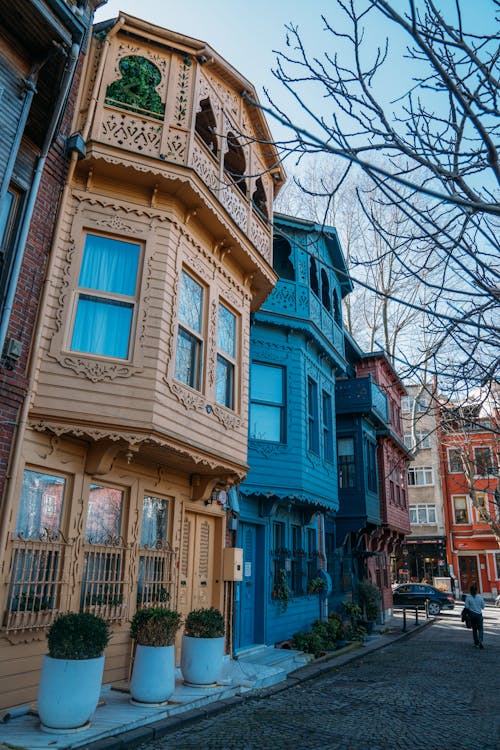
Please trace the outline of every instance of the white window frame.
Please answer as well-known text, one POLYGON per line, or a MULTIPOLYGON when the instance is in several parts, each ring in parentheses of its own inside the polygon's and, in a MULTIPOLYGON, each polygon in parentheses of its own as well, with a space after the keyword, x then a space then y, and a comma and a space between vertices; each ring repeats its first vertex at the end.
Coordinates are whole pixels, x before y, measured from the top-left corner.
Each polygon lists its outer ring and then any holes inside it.
POLYGON ((437 523, 436 504, 417 504, 419 503, 409 505, 410 517, 410 524, 421 526, 425 525, 432 526, 436 526, 437 523), (419 515, 423 512, 425 516, 425 521, 419 521, 419 515), (416 518, 414 522, 411 518, 412 510, 415 514, 416 518), (433 514, 434 518, 432 521, 429 516, 433 514))
POLYGON ((408 487, 434 486, 434 477, 433 468, 429 466, 416 466, 408 468, 408 487), (422 475, 425 481, 419 482, 416 481, 418 475, 422 475), (410 476, 413 476, 415 481, 413 482, 410 481, 410 476), (430 477, 430 481, 426 481, 429 479, 430 477))

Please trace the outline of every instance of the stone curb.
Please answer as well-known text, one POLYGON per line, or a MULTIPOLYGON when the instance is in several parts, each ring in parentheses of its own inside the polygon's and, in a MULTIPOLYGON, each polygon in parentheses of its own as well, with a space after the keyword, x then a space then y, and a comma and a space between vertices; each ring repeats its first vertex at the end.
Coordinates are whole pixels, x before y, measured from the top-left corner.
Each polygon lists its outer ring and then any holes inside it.
POLYGON ((384 636, 353 649, 352 646, 348 646, 343 654, 333 654, 324 656, 289 674, 286 680, 272 686, 250 690, 242 695, 235 696, 170 717, 148 725, 81 746, 78 750, 126 750, 144 743, 156 740, 174 731, 221 713, 252 699, 263 699, 282 692, 303 682, 333 671, 347 663, 364 657, 368 654, 409 638, 433 624, 434 619, 429 619, 423 623, 412 627, 408 631, 384 636))

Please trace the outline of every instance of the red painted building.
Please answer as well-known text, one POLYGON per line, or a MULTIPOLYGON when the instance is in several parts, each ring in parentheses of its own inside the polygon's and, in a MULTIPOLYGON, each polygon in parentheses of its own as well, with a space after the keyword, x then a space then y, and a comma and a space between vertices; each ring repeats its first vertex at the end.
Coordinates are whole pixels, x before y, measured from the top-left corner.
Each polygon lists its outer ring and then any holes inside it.
POLYGON ((381 525, 372 533, 367 541, 367 548, 372 554, 368 559, 367 568, 371 579, 376 583, 382 594, 382 609, 386 611, 392 609, 392 594, 390 568, 391 559, 400 549, 406 535, 410 532, 407 478, 407 464, 411 454, 404 444, 402 420, 401 399, 407 394, 406 390, 386 356, 381 351, 364 355, 356 365, 356 377, 365 377, 369 374, 387 398, 388 418, 386 427, 377 429, 377 453, 381 525))
POLYGON ((485 598, 494 598, 500 592, 500 523, 499 462, 500 440, 498 430, 500 426, 499 414, 500 392, 498 384, 494 384, 488 394, 481 393, 461 404, 446 404, 440 409, 438 423, 440 451, 440 459, 447 540, 447 557, 456 582, 457 596, 467 594, 471 584, 475 583, 485 598))

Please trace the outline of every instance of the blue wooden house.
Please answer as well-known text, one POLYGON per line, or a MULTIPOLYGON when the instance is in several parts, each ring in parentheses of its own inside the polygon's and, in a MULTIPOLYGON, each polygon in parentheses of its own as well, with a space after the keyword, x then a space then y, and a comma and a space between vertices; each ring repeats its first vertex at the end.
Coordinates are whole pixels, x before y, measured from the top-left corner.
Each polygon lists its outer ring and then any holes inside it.
POLYGON ((275 214, 274 268, 279 278, 276 287, 252 319, 250 354, 249 473, 239 489, 240 501, 237 545, 244 550, 243 581, 237 584, 234 641, 236 650, 259 643, 272 644, 288 638, 296 632, 309 627, 319 613, 318 596, 308 594, 308 583, 325 565, 325 517, 338 511, 338 467, 336 455, 336 379, 347 375, 348 370, 341 310, 341 300, 352 288, 336 230, 303 220, 275 214))

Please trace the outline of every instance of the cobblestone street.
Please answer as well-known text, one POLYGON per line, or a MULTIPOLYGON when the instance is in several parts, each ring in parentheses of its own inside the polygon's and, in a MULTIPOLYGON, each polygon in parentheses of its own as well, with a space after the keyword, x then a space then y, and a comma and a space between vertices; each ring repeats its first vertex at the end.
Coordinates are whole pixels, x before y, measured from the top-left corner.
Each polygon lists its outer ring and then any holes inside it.
POLYGON ((340 668, 275 694, 250 699, 243 704, 168 734, 161 739, 141 746, 140 750, 261 750, 271 748, 287 750, 497 750, 500 746, 500 610, 488 607, 485 618, 485 650, 473 648, 471 632, 459 621, 461 606, 452 613, 443 614, 433 625, 414 636, 344 665, 340 668))

